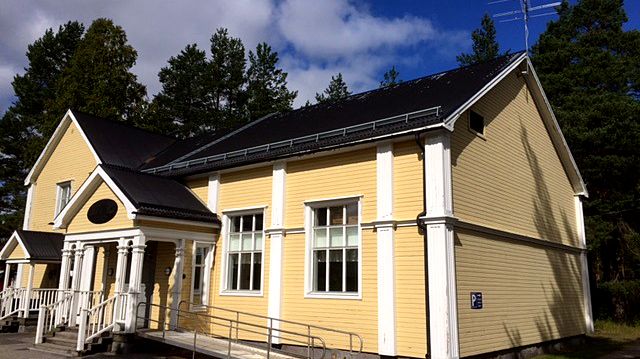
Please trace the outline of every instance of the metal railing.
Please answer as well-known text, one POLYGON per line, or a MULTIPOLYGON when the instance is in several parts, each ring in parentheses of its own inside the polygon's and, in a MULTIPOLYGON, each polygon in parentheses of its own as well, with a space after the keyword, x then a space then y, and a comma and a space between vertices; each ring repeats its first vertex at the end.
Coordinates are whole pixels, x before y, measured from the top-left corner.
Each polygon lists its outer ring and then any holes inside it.
MULTIPOLYGON (((214 306, 196 304, 183 300, 178 305, 179 310, 183 304, 187 304, 191 307, 196 306, 210 310, 223 312, 231 314, 232 318, 239 322, 246 317, 264 320, 272 327, 275 322, 278 328, 274 329, 275 333, 283 331, 280 328, 283 324, 304 329, 309 337, 318 331, 344 337, 343 346, 348 348, 350 356, 354 353, 361 353, 364 345, 362 337, 356 333, 345 331, 299 322, 276 318, 266 316, 252 313, 238 311, 226 308, 214 306)), ((235 331, 235 340, 237 341, 241 339, 237 330, 235 331)), ((178 312, 178 324, 180 318, 178 312)), ((280 339, 287 340, 287 338, 278 338, 280 339)))
POLYGON ((6 319, 24 310, 24 299, 26 298, 27 292, 26 288, 8 288, 0 292, 0 320, 6 319))
MULTIPOLYGON (((158 330, 162 330, 162 337, 165 338, 167 329, 186 332, 193 331, 193 356, 197 352, 198 346, 197 342, 198 334, 202 336, 226 341, 227 358, 231 358, 232 345, 238 345, 238 332, 264 336, 266 347, 250 342, 243 342, 242 345, 264 351, 265 358, 270 358, 273 352, 274 338, 285 338, 290 342, 295 342, 308 347, 307 354, 304 358, 324 358, 326 351, 326 344, 324 339, 318 336, 293 331, 285 329, 275 329, 272 322, 268 325, 263 325, 230 318, 226 318, 199 312, 187 311, 157 304, 151 304, 142 302, 137 305, 136 312, 136 320, 141 319, 148 323, 154 323, 158 324, 158 330), (208 328, 200 330, 186 326, 181 327, 179 323, 179 317, 185 318, 190 317, 199 322, 202 318, 206 321, 208 328), (139 312, 141 305, 149 306, 149 309, 158 308, 158 319, 154 319, 150 316, 140 316, 139 312), (171 325, 168 319, 171 311, 177 312, 178 321, 175 325, 171 325), (234 340, 234 331, 237 335, 234 340)), ((301 356, 296 353, 286 353, 290 355, 301 356)), ((285 353, 281 349, 276 352, 285 353)))
POLYGON ((39 309, 38 320, 36 332, 35 344, 43 343, 44 334, 51 332, 60 325, 67 323, 71 315, 71 311, 73 299, 73 292, 69 291, 67 292, 61 292, 61 296, 60 299, 48 305, 41 305, 39 309))
POLYGON ((93 339, 98 337, 104 333, 113 330, 118 320, 122 317, 123 308, 126 307, 126 297, 129 295, 124 294, 118 294, 101 302, 90 308, 82 308, 79 323, 77 343, 76 351, 83 351, 86 343, 90 343, 93 339))

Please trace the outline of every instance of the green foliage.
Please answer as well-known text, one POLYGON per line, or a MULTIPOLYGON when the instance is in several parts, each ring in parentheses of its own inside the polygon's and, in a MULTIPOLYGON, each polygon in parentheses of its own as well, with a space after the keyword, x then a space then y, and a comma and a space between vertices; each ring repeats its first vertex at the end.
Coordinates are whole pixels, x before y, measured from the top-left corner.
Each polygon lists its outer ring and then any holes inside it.
POLYGON ((282 69, 277 68, 278 56, 277 52, 272 52, 271 47, 265 43, 257 44, 256 53, 249 51, 249 68, 247 73, 248 83, 247 89, 248 97, 248 108, 252 119, 257 119, 274 112, 280 112, 292 110, 293 101, 297 95, 297 91, 289 91, 287 88, 287 74, 282 69))
POLYGON ((500 56, 499 46, 496 40, 496 31, 494 22, 489 14, 485 14, 482 19, 480 28, 475 29, 472 33, 472 53, 468 54, 464 53, 460 54, 456 58, 459 64, 463 66, 484 62, 500 56))
POLYGON ((245 84, 245 69, 246 65, 245 54, 245 49, 241 39, 230 37, 227 29, 221 28, 216 31, 211 38, 211 50, 212 58, 210 63, 211 69, 211 88, 213 91, 213 104, 218 116, 217 122, 210 123, 204 130, 209 131, 221 128, 229 128, 243 122, 247 122, 248 114, 246 110, 246 94, 243 88, 245 84))
POLYGON ((322 103, 335 102, 343 99, 352 94, 348 89, 347 85, 344 80, 341 73, 339 73, 335 76, 332 76, 331 80, 328 86, 323 93, 316 93, 315 98, 318 103, 322 103))
POLYGON ((640 279, 640 151, 640 104, 639 100, 640 72, 640 31, 625 31, 622 26, 627 20, 622 0, 580 0, 573 6, 564 1, 558 10, 560 15, 558 20, 550 23, 533 49, 533 61, 564 134, 589 188, 590 196, 584 205, 586 229, 592 269, 598 282, 640 279))
POLYGON ((633 324, 640 323, 640 289, 640 280, 632 280, 628 281, 612 281, 600 283, 595 290, 594 303, 594 313, 596 317, 615 321, 621 323, 633 324))
POLYGON ((380 83, 380 88, 391 86, 402 83, 403 81, 398 77, 400 76, 394 65, 392 68, 385 72, 383 76, 383 80, 380 83))
POLYGON ((145 87, 138 83, 135 75, 129 71, 135 63, 137 58, 137 52, 132 46, 128 44, 126 34, 122 28, 115 25, 110 19, 96 19, 87 31, 56 85, 56 96, 51 105, 51 113, 58 117, 70 108, 87 112, 100 117, 128 122, 134 125, 137 121, 136 116, 140 107, 145 101, 146 91, 145 87))
POLYGON ((197 44, 188 45, 176 56, 169 59, 167 67, 163 67, 159 73, 159 79, 162 85, 162 89, 155 97, 148 112, 150 113, 147 124, 165 134, 173 134, 184 137, 200 134, 210 121, 213 110, 213 94, 210 88, 212 83, 210 74, 211 67, 205 52, 197 48, 197 44))

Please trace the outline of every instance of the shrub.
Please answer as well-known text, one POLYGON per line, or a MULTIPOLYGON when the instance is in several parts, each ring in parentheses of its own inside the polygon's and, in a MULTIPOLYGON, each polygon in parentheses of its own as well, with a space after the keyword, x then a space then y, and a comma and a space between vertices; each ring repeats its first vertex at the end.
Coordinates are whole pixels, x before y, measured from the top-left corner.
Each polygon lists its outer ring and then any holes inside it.
POLYGON ((593 303, 594 316, 599 319, 608 319, 616 321, 634 324, 640 322, 640 280, 628 280, 626 281, 612 281, 599 284, 594 292, 593 303))

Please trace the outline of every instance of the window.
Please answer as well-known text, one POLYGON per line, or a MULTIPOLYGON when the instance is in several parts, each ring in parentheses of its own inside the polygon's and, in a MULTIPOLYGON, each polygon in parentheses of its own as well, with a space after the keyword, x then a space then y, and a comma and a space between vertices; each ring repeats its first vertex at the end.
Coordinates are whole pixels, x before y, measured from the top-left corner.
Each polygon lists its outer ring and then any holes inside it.
POLYGON ((252 214, 230 216, 228 222, 229 223, 228 240, 226 249, 227 262, 226 260, 227 268, 226 290, 233 291, 261 291, 262 279, 263 240, 264 236, 263 229, 263 213, 252 214))
POLYGON ((195 252, 193 266, 193 291, 192 289, 193 297, 192 302, 196 305, 206 304, 206 283, 208 283, 207 258, 209 251, 209 245, 197 245, 195 247, 195 252))
POLYGON ((69 201, 71 197, 71 180, 66 182, 58 183, 57 186, 57 193, 56 210, 55 215, 57 216, 60 212, 66 205, 69 201))
POLYGON ((312 280, 311 287, 312 292, 321 293, 359 293, 359 253, 360 249, 358 207, 357 201, 344 204, 312 208, 311 248, 312 270, 311 276, 312 280))
POLYGON ((481 115, 473 111, 470 111, 469 118, 469 129, 474 132, 480 135, 484 135, 484 117, 481 115))

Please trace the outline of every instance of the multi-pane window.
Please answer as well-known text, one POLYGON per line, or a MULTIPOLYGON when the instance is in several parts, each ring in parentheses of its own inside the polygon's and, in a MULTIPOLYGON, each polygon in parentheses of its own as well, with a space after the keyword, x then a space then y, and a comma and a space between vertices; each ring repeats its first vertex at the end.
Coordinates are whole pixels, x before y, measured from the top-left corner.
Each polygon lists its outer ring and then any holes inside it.
POLYGON ((71 182, 57 183, 57 196, 56 211, 55 215, 59 214, 60 212, 66 205, 69 201, 71 196, 71 182))
POLYGON ((358 292, 359 272, 358 274, 359 246, 358 205, 356 201, 341 205, 313 208, 312 231, 312 292, 358 292))
POLYGON ((229 228, 227 250, 227 275, 226 290, 236 290, 257 291, 261 290, 263 247, 263 213, 229 216, 229 228))
POLYGON ((204 304, 204 298, 203 291, 205 290, 206 270, 206 260, 208 253, 209 249, 207 246, 203 246, 197 245, 196 247, 194 260, 193 265, 193 303, 199 305, 204 304))

